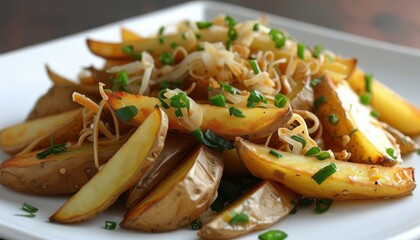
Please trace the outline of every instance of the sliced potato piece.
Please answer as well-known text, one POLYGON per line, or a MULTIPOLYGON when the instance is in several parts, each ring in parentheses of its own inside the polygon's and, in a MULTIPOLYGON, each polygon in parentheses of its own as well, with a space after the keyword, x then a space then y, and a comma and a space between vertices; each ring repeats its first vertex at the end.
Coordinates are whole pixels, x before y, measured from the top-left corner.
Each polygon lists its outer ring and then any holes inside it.
POLYGON ((198 231, 198 237, 205 239, 228 239, 235 238, 250 232, 267 228, 281 219, 289 215, 290 211, 295 207, 292 202, 297 202, 301 196, 282 186, 278 183, 267 181, 262 181, 234 203, 203 226, 201 230, 198 231), (247 215, 250 221, 243 223, 231 224, 232 215, 236 213, 243 213, 247 215))
POLYGON ((399 145, 402 156, 403 155, 411 153, 419 149, 419 145, 415 142, 414 143, 413 139, 406 135, 405 135, 398 130, 394 128, 389 125, 384 123, 384 129, 389 133, 395 138, 397 144, 399 145))
POLYGON ((74 110, 29 121, 11 126, 0 131, 0 149, 11 155, 15 154, 25 149, 28 145, 38 141, 36 145, 36 149, 46 148, 50 146, 50 135, 53 134, 55 143, 61 143, 71 141, 75 141, 78 139, 79 133, 82 128, 82 109, 79 108, 74 110))
MULTIPOLYGON (((14 190, 32 194, 45 195, 53 195, 71 193, 76 192, 98 172, 93 160, 93 145, 90 143, 85 143, 80 148, 70 149, 57 155, 51 155, 43 159, 36 158, 37 152, 28 153, 21 156, 14 157, 0 164, 0 183, 5 186, 14 190)), ((121 140, 115 144, 107 146, 98 146, 98 154, 100 164, 106 163, 118 150, 125 141, 121 140)))
POLYGON ((401 161, 400 152, 398 146, 391 141, 379 122, 370 115, 370 109, 360 103, 359 98, 348 85, 346 81, 335 85, 327 76, 314 88, 315 99, 326 99, 317 108, 316 113, 323 127, 326 146, 336 152, 340 152, 344 149, 351 153, 350 161, 371 164, 380 164, 390 166, 394 165, 401 161), (330 119, 335 115, 337 122, 330 119))
MULTIPOLYGON (((415 136, 420 134, 420 109, 400 96, 391 89, 374 79, 371 86, 372 107, 380 114, 379 119, 389 124, 406 135, 415 136)), ((348 80, 349 83, 353 90, 359 94, 363 94, 366 90, 365 83, 365 73, 359 68, 357 68, 348 80)))
POLYGON ((277 150, 283 156, 278 158, 273 155, 269 154, 270 148, 258 145, 242 139, 238 137, 235 141, 236 148, 241 159, 250 172, 257 177, 279 182, 283 184, 294 192, 310 197, 319 198, 328 198, 340 200, 386 198, 399 197, 410 195, 416 187, 413 168, 388 167, 377 165, 371 165, 341 161, 328 159, 321 161, 314 157, 303 156, 277 150), (322 168, 332 163, 336 165, 337 171, 330 176, 320 185, 311 177, 322 168))
MULTIPOLYGON (((206 104, 198 104, 203 112, 203 121, 201 127, 203 131, 209 129, 226 139, 232 140, 237 136, 247 136, 251 139, 257 139, 266 137, 284 125, 291 117, 292 113, 290 107, 280 108, 239 108, 246 117, 240 118, 234 116, 230 116, 228 108, 219 107, 206 104)), ((155 105, 161 104, 157 98, 120 92, 112 93, 108 92, 108 102, 114 110, 127 106, 133 105, 139 110, 137 115, 127 123, 136 126, 140 124, 151 111, 155 105)), ((169 128, 186 132, 186 129, 178 123, 174 108, 164 109, 169 118, 169 128)))
POLYGON ((168 127, 166 114, 161 109, 155 109, 139 127, 113 157, 103 166, 101 170, 60 208, 50 217, 50 221, 64 223, 73 223, 82 221, 91 218, 100 213, 114 203, 120 195, 140 181, 149 168, 153 165, 154 161, 159 154, 163 146, 168 127))
POLYGON ((188 155, 193 148, 197 145, 197 141, 190 135, 178 134, 172 133, 168 133, 164 143, 164 147, 151 168, 146 173, 144 178, 135 185, 129 192, 127 201, 126 205, 130 208, 132 207, 165 178, 170 171, 174 169, 174 167, 188 155))
POLYGON ((121 36, 122 42, 138 41, 144 39, 140 35, 124 27, 121 27, 121 36))
POLYGON ((198 148, 176 169, 158 186, 133 208, 126 214, 123 221, 120 225, 124 228, 148 232, 159 232, 172 230, 186 225, 197 218, 204 212, 205 212, 214 200, 216 195, 218 186, 222 175, 223 167, 223 161, 220 153, 210 150, 203 146, 198 148))

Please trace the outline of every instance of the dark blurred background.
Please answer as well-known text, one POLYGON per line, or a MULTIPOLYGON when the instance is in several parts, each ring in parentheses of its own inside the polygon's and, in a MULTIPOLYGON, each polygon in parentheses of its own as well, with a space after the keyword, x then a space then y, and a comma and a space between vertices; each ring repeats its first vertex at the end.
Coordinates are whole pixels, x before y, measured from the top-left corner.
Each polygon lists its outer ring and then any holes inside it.
MULTIPOLYGON (((188 1, 184 0, 155 0, 151 1, 135 0, 114 1, 110 0, 73 0, 69 1, 49 0, 36 1, 18 0, 0 0, 0 53, 63 36, 131 17, 154 11, 188 1)), ((420 48, 420 1, 416 0, 330 0, 282 0, 278 1, 270 0, 228 0, 224 2, 240 5, 273 14, 355 34, 416 48, 420 48)))

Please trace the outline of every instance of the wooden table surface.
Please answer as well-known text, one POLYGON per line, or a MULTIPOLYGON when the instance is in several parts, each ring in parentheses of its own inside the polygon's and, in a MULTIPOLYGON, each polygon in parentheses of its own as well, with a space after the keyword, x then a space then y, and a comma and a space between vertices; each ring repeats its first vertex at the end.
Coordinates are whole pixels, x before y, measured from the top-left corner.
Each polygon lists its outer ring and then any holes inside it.
MULTIPOLYGON (((0 11, 0 53, 89 29, 109 23, 146 13, 187 1, 183 0, 155 0, 151 1, 131 0, 122 1, 100 0, 83 0, 61 1, 51 0, 35 1, 13 0, 2 0, 0 11)), ((395 0, 285 0, 278 1, 269 0, 228 0, 227 2, 286 17, 372 38, 411 47, 420 48, 420 1, 412 0, 399 1, 395 0)))

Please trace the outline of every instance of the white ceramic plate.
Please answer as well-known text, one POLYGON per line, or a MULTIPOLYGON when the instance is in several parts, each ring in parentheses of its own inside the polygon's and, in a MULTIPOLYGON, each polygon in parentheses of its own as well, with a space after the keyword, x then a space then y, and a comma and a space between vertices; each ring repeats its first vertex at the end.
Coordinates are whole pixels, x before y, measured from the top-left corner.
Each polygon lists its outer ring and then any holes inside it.
MULTIPOLYGON (((86 37, 91 37, 104 40, 119 40, 119 27, 123 25, 144 34, 154 33, 162 25, 170 24, 178 20, 184 20, 186 15, 191 20, 209 19, 221 13, 230 15, 238 20, 261 17, 262 13, 236 6, 215 2, 192 2, 84 32, 0 55, 0 67, 2 74, 0 110, 1 108, 0 129, 24 120, 37 98, 47 90, 50 85, 43 67, 47 63, 58 72, 68 77, 75 78, 81 68, 93 64, 100 67, 102 61, 88 52, 85 42, 86 37)), ((413 196, 393 200, 381 201, 334 202, 331 210, 322 215, 315 214, 311 208, 301 210, 295 215, 291 215, 271 228, 280 229, 289 234, 289 239, 383 239, 387 238, 404 239, 420 238, 420 193, 417 188, 413 196)), ((65 202, 66 197, 39 197, 22 194, 0 187, 0 237, 15 239, 166 239, 196 239, 196 232, 188 229, 180 230, 162 234, 144 234, 120 229, 109 231, 103 228, 105 220, 121 221, 125 210, 120 206, 115 206, 90 221, 75 225, 61 225, 49 223, 48 218, 57 208, 65 202), (14 216, 21 213, 19 209, 24 201, 40 208, 35 219, 14 216)), ((301 41, 307 44, 321 44, 348 57, 356 56, 362 67, 419 107, 420 101, 418 94, 420 87, 420 51, 408 48, 376 41, 327 29, 283 18, 269 15, 270 23, 273 27, 284 28, 301 41)), ((420 168, 420 156, 412 155, 406 160, 406 164, 420 168)), ((256 239, 257 233, 244 236, 244 239, 256 239)), ((0 152, 0 162, 8 157, 0 152)))

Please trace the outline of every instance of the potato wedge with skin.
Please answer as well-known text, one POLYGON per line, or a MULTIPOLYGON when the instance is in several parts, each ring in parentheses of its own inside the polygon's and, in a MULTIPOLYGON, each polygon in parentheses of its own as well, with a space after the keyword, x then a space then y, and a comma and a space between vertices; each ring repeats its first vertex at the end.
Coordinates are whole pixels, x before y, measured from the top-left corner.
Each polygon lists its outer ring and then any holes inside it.
POLYGON ((143 178, 147 171, 153 164, 156 158, 162 150, 168 127, 166 114, 160 109, 156 108, 131 136, 123 146, 119 150, 101 169, 94 177, 81 188, 78 192, 50 217, 50 221, 62 223, 73 223, 82 221, 91 218, 100 213, 114 203, 122 193, 132 187, 143 178))
POLYGON ((55 143, 62 143, 70 141, 75 141, 79 138, 79 133, 82 128, 82 109, 79 108, 74 110, 29 121, 8 127, 0 131, 0 149, 11 155, 18 153, 34 142, 39 141, 36 145, 36 149, 46 148, 50 146, 50 135, 53 134, 55 143))
POLYGON ((409 154, 419 149, 419 145, 415 142, 409 136, 405 135, 398 130, 385 123, 384 124, 384 129, 389 133, 395 138, 397 144, 399 145, 402 156, 403 155, 409 154))
POLYGON ((223 162, 220 152, 216 152, 208 149, 204 146, 200 146, 176 169, 159 185, 125 215, 124 219, 120 224, 123 228, 147 232, 160 232, 172 230, 186 225, 197 218, 204 212, 205 212, 214 200, 217 193, 217 189, 222 176, 223 166, 223 162))
POLYGON ((163 149, 155 161, 153 165, 147 172, 142 180, 137 183, 134 187, 130 189, 126 205, 130 208, 132 207, 165 178, 169 172, 173 170, 177 164, 185 158, 198 144, 196 140, 190 135, 171 133, 168 132, 167 136, 165 140, 163 149))
POLYGON ((348 162, 329 159, 321 161, 314 157, 303 156, 277 150, 283 157, 278 158, 273 155, 269 154, 270 148, 255 144, 238 137, 235 141, 235 145, 241 160, 254 176, 265 179, 279 182, 288 188, 295 192, 305 196, 317 198, 327 198, 341 200, 371 199, 401 197, 411 194, 416 186, 414 178, 414 168, 389 167, 377 165, 372 165, 348 162), (320 185, 311 177, 322 168, 332 163, 336 165, 337 171, 330 176, 323 182, 320 185))
MULTIPOLYGON (((391 89, 387 87, 375 79, 373 79, 371 87, 372 91, 371 96, 372 100, 371 101, 372 106, 379 114, 379 120, 383 121, 407 135, 412 136, 416 136, 420 134, 420 109, 400 96, 391 89)), ((360 95, 366 91, 365 82, 365 73, 359 68, 357 68, 348 80, 349 83, 353 90, 360 95)))
MULTIPOLYGON (((266 137, 284 125, 291 117, 292 113, 290 107, 280 108, 239 108, 246 117, 240 118, 234 116, 230 116, 228 108, 219 107, 206 104, 198 104, 201 108, 203 112, 203 121, 201 127, 202 131, 209 129, 222 137, 226 139, 232 140, 237 136, 247 136, 251 139, 257 139, 266 137)), ((160 102, 157 98, 120 92, 113 93, 107 92, 109 98, 108 102, 114 110, 119 109, 125 106, 133 105, 139 110, 137 115, 127 123, 134 126, 140 125, 156 104, 160 106, 160 102)), ((162 109, 167 113, 169 120, 169 129, 178 130, 182 132, 188 132, 185 128, 178 123, 174 107, 167 109, 162 109)))
MULTIPOLYGON (((40 151, 25 154, 20 156, 14 157, 0 164, 0 184, 14 190, 31 194, 44 195, 52 195, 72 193, 76 192, 97 173, 97 169, 94 164, 93 147, 92 143, 85 143, 80 148, 70 149, 62 153, 55 155, 51 155, 43 159, 36 158, 36 154, 40 151)), ((98 152, 99 162, 102 164, 106 163, 118 150, 125 141, 121 140, 115 144, 106 146, 98 146, 98 152)))
POLYGON ((298 202, 300 196, 297 194, 277 183, 268 181, 263 181, 241 197, 230 206, 215 217, 209 222, 204 225, 198 232, 198 236, 203 239, 228 239, 235 238, 253 231, 264 229, 269 227, 281 219, 289 215, 290 211, 295 207, 292 202, 298 202), (247 223, 230 224, 233 212, 236 213, 243 213, 247 215, 249 219, 247 223))
POLYGON ((401 158, 399 148, 393 141, 395 141, 385 131, 380 123, 369 114, 371 110, 367 107, 361 104, 359 98, 348 85, 346 81, 336 85, 326 76, 314 89, 315 99, 325 98, 324 102, 319 104, 316 110, 316 113, 324 129, 324 138, 326 145, 326 149, 330 148, 335 152, 346 150, 351 153, 350 161, 371 164, 380 164, 388 166, 392 166, 402 161, 401 158), (338 118, 336 123, 330 121, 332 114, 338 118), (393 153, 389 153, 389 149, 393 149, 393 153))

